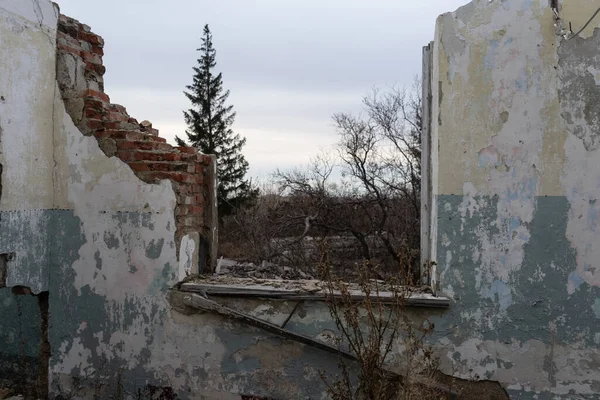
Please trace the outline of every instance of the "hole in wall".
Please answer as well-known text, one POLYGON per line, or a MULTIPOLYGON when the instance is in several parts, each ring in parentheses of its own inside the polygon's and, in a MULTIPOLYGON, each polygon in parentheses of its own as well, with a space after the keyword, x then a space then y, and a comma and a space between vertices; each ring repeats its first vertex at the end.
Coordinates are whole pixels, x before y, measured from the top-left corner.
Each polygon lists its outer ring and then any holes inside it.
POLYGON ((29 287, 23 286, 10 287, 12 295, 15 296, 17 317, 14 326, 18 329, 15 344, 18 348, 18 354, 3 353, 0 369, 4 373, 0 373, 0 399, 6 398, 5 395, 19 395, 19 398, 32 399, 48 399, 49 389, 49 363, 51 352, 49 337, 49 292, 45 291, 35 294, 29 287), (26 352, 27 342, 38 340, 38 354, 26 352), (31 336, 30 328, 36 325, 32 319, 39 318, 39 334, 31 336), (23 308, 23 304, 30 304, 37 301, 38 310, 28 308, 23 308), (8 364, 10 370, 6 369, 8 364))
POLYGON ((34 294, 31 289, 31 288, 24 286, 17 285, 17 286, 12 287, 11 290, 12 294, 16 296, 27 295, 31 295, 33 296, 34 294))
POLYGON ((49 376, 48 378, 49 370, 49 362, 51 354, 51 350, 48 333, 49 323, 49 292, 42 292, 37 296, 41 322, 41 334, 40 349, 38 371, 38 379, 37 386, 38 398, 48 398, 49 376))
MULTIPOLYGON (((6 285, 6 278, 8 274, 8 263, 14 258, 14 254, 12 253, 3 253, 5 254, 0 254, 0 288, 5 287, 6 285)), ((0 169, 0 174, 1 172, 1 167, 0 169)))

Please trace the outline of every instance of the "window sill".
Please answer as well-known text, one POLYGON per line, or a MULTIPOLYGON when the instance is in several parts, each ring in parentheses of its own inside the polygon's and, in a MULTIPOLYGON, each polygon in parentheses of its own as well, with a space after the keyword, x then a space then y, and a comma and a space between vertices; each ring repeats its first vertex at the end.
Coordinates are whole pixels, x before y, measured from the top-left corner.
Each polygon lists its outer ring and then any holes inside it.
MULTIPOLYGON (((182 283, 178 291, 185 292, 200 293, 212 296, 245 297, 281 300, 291 300, 322 301, 326 300, 328 292, 322 281, 314 280, 296 280, 292 281, 243 278, 219 277, 218 279, 212 278, 199 278, 194 281, 182 283)), ((433 294, 427 290, 419 288, 407 288, 408 293, 405 298, 406 305, 412 307, 441 308, 446 309, 450 307, 450 298, 433 294)), ((397 302, 392 291, 379 290, 378 299, 385 304, 393 304, 397 302)), ((349 292, 353 301, 359 302, 365 299, 366 293, 359 288, 350 288, 349 292)), ((340 292, 334 290, 334 296, 338 298, 342 297, 340 292)))

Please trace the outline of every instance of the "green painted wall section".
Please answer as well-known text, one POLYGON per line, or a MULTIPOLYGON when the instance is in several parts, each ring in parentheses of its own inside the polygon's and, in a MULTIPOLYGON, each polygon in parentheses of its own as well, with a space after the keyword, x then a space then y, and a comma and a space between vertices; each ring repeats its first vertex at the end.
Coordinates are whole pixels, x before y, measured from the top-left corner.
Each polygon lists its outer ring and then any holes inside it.
POLYGON ((585 331, 584 343, 588 346, 598 345, 596 334, 600 335, 600 320, 591 305, 600 297, 600 288, 585 284, 574 272, 576 268, 576 255, 566 235, 569 207, 567 198, 547 196, 536 198, 536 208, 532 222, 527 225, 531 236, 524 248, 524 257, 520 270, 508 273, 508 279, 486 280, 482 273, 480 259, 473 256, 486 251, 473 233, 483 229, 491 237, 498 236, 500 231, 509 232, 515 228, 508 223, 504 226, 497 227, 497 202, 495 198, 478 198, 477 203, 487 205, 475 214, 462 219, 460 210, 464 205, 462 196, 438 196, 438 262, 443 288, 452 287, 456 301, 450 312, 463 326, 464 338, 478 332, 484 339, 494 340, 509 339, 526 340, 532 338, 548 341, 548 322, 556 323, 556 335, 566 344, 580 342, 580 332, 585 331), (500 323, 492 329, 482 329, 480 322, 475 319, 458 317, 465 311, 469 314, 480 308, 483 315, 494 315, 500 323), (568 282, 575 282, 578 286, 576 291, 570 296, 567 291, 568 282), (541 268, 544 274, 539 274, 541 268))
POLYGON ((50 257, 51 247, 48 246, 48 235, 51 231, 51 222, 52 213, 44 210, 32 210, 28 211, 10 211, 0 212, 0 253, 11 253, 15 255, 9 263, 9 272, 6 286, 22 285, 27 286, 36 292, 47 290, 48 284, 48 265, 47 261, 50 257))
MULTIPOLYGON (((140 367, 129 367, 131 360, 113 356, 120 350, 118 343, 112 356, 99 350, 101 344, 108 345, 113 334, 137 328, 132 326, 133 319, 141 315, 148 326, 141 334, 140 340, 151 342, 166 312, 151 301, 133 296, 120 303, 95 293, 89 285, 77 286, 77 274, 72 265, 78 260, 80 250, 86 241, 81 220, 68 210, 38 210, 34 212, 0 212, 0 251, 14 253, 14 260, 9 263, 9 277, 18 277, 17 282, 27 286, 28 282, 44 282, 31 288, 35 291, 40 287, 49 293, 49 309, 51 320, 49 339, 52 349, 51 366, 62 362, 62 354, 69 352, 74 344, 82 348, 80 367, 70 371, 75 378, 81 378, 81 387, 96 385, 106 379, 112 381, 121 374, 131 391, 154 381, 153 377, 143 368, 148 362, 149 354, 137 360, 140 367), (86 368, 101 371, 100 376, 84 378, 86 368)), ((0 370, 15 372, 9 380, 18 383, 21 369, 28 380, 36 380, 39 374, 38 366, 42 336, 40 312, 37 297, 32 295, 13 296, 10 288, 0 289, 0 370), (14 370, 15 362, 20 365, 14 370)), ((114 213, 111 218, 114 222, 113 231, 108 230, 102 240, 113 249, 121 247, 121 251, 132 253, 136 248, 118 240, 122 228, 132 229, 153 227, 153 216, 148 213, 114 213)), ((161 274, 154 279, 152 285, 158 288, 157 295, 164 293, 175 276, 176 266, 166 265, 161 274)), ((128 266, 106 265, 97 252, 95 265, 88 265, 97 272, 96 279, 103 279, 103 274, 113 274, 116 268, 128 268, 128 266)), ((144 252, 156 257, 160 253, 163 243, 162 239, 157 242, 151 242, 144 252)), ((115 394, 104 386, 101 392, 107 396, 115 394)), ((51 388, 60 393, 60 383, 51 388)))
POLYGON ((21 388, 34 387, 39 373, 38 367, 41 338, 41 320, 37 297, 30 295, 16 295, 12 293, 11 288, 2 288, 0 294, 0 388, 20 387, 21 388))
MULTIPOLYGON (((585 348, 597 348, 600 344, 600 317, 593 306, 600 297, 600 288, 588 285, 577 274, 576 253, 566 235, 570 204, 565 197, 540 196, 535 198, 535 209, 532 221, 526 225, 530 235, 523 248, 524 256, 519 268, 511 271, 507 269, 504 277, 494 276, 481 258, 488 250, 486 240, 492 238, 511 237, 521 224, 514 220, 508 220, 498 226, 498 197, 485 196, 472 198, 452 195, 438 196, 438 268, 442 291, 452 294, 455 302, 444 316, 432 318, 436 325, 436 340, 448 339, 457 346, 474 338, 481 342, 500 343, 516 346, 514 356, 489 357, 480 361, 489 373, 481 379, 497 379, 500 370, 511 371, 518 359, 517 352, 526 353, 532 350, 527 347, 530 341, 539 341, 547 345, 548 352, 537 365, 532 353, 528 367, 533 370, 539 368, 547 373, 549 386, 555 387, 561 362, 553 359, 552 349, 557 345, 573 348, 573 354, 585 348), (477 212, 469 213, 467 205, 477 204, 477 212), (575 287, 573 294, 568 293, 568 286, 575 287)), ((516 398, 573 398, 575 391, 562 397, 549 388, 536 397, 532 392, 512 389, 508 391, 516 398)), ((600 370, 600 358, 586 360, 568 361, 569 368, 587 373, 600 370)), ((589 385, 600 392, 598 381, 584 381, 577 384, 589 385)), ((456 353, 455 362, 460 363, 463 355, 456 353)))

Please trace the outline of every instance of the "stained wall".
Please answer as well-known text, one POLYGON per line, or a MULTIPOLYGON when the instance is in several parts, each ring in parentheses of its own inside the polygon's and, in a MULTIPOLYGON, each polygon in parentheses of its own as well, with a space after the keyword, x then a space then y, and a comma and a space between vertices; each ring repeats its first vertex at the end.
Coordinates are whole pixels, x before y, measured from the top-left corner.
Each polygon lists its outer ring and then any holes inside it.
MULTIPOLYGON (((62 16, 57 6, 48 0, 4 0, 0 9, 0 153, 2 192, 0 198, 0 254, 8 255, 0 296, 0 387, 33 398, 150 398, 161 394, 182 399, 239 399, 248 394, 273 398, 321 398, 325 390, 318 372, 336 370, 338 357, 224 318, 207 314, 184 315, 172 309, 166 294, 186 276, 186 270, 198 272, 202 259, 202 239, 209 241, 214 227, 203 225, 208 208, 213 207, 214 180, 205 180, 206 156, 165 145, 153 128, 128 116, 123 108, 112 103, 102 88, 101 41, 87 26, 62 16), (203 217, 185 215, 189 201, 199 201, 194 186, 208 186, 208 196, 202 196, 203 217), (170 166, 185 167, 185 171, 170 170, 170 166), (200 168, 187 169, 196 162, 200 168)), ((259 303, 233 299, 236 306, 264 319, 285 320, 297 304, 289 302, 259 303)), ((289 323, 315 335, 333 324, 323 303, 289 323)))
MULTIPOLYGON (((211 314, 184 315, 171 308, 166 295, 201 257, 192 232, 200 236, 209 234, 199 229, 177 234, 186 224, 179 207, 186 202, 175 174, 152 177, 118 146, 148 145, 150 149, 129 149, 129 155, 139 152, 179 154, 182 149, 159 149, 154 130, 133 120, 107 99, 99 82, 98 56, 82 47, 99 42, 83 24, 61 17, 58 9, 48 0, 6 0, 0 10, 0 155, 2 191, 0 198, 0 254, 7 254, 6 287, 0 289, 0 316, 11 322, 0 324, 0 368, 7 370, 21 361, 22 376, 39 392, 76 398, 132 398, 158 389, 175 393, 179 398, 238 399, 248 394, 274 398, 324 398, 320 371, 337 371, 338 356, 211 314)), ((553 13, 545 0, 475 1, 438 19, 433 55, 432 102, 433 177, 432 246, 441 291, 454 299, 449 311, 424 312, 436 325, 433 337, 445 373, 468 379, 499 381, 514 398, 571 398, 575 393, 593 398, 600 390, 598 381, 600 297, 596 269, 596 198, 598 194, 596 83, 600 62, 596 53, 599 30, 588 29, 568 42, 557 35, 553 13)), ((325 304, 308 302, 288 322, 288 329, 317 339, 336 330, 325 304)), ((285 322, 296 303, 229 299, 229 306, 278 324, 285 322)), ((583 0, 563 5, 559 15, 575 27, 583 25, 593 8, 583 0)), ((143 159, 144 167, 169 161, 143 159)))
POLYGON ((460 377, 499 381, 515 399, 600 397, 600 270, 597 266, 600 253, 600 229, 598 225, 600 184, 600 18, 596 18, 581 34, 568 40, 564 36, 570 25, 578 31, 600 6, 597 2, 580 0, 559 1, 558 20, 547 0, 520 0, 492 1, 475 0, 454 12, 440 16, 436 26, 431 79, 432 184, 434 204, 432 214, 432 259, 436 261, 440 291, 455 299, 450 311, 437 321, 437 340, 446 370, 460 377))

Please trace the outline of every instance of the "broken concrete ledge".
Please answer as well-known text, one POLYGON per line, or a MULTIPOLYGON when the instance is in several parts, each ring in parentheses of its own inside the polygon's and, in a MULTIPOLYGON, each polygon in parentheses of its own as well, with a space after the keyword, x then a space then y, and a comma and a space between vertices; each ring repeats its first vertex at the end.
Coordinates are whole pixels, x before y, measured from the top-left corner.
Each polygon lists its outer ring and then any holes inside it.
MULTIPOLYGON (((260 298, 278 300, 290 300, 325 301, 329 294, 324 282, 316 280, 295 280, 291 281, 281 280, 257 280, 241 278, 229 278, 226 283, 211 280, 188 282, 182 283, 178 289, 183 292, 202 293, 207 295, 218 296, 260 298)), ((406 306, 413 307, 446 308, 450 308, 450 298, 440 295, 436 295, 423 290, 407 288, 407 294, 403 300, 406 306)), ((395 292, 380 290, 376 296, 378 301, 384 304, 396 304, 398 301, 395 292)), ((361 290, 358 288, 349 290, 352 300, 356 302, 364 301, 366 294, 361 290)), ((338 291, 333 291, 334 298, 341 298, 342 294, 338 291)))
MULTIPOLYGON (((189 315, 208 312, 246 324, 280 336, 288 340, 292 340, 317 349, 333 354, 351 361, 357 362, 358 358, 353 354, 338 347, 332 346, 320 341, 304 335, 285 329, 285 324, 281 327, 233 309, 208 298, 205 293, 195 293, 173 290, 167 294, 167 299, 174 310, 185 315, 189 315)), ((413 377, 414 381, 430 389, 434 389, 448 395, 448 398, 453 400, 457 398, 457 391, 446 385, 430 381, 425 378, 413 377)), ((387 368, 383 368, 384 372, 396 377, 402 382, 403 376, 387 368)))

